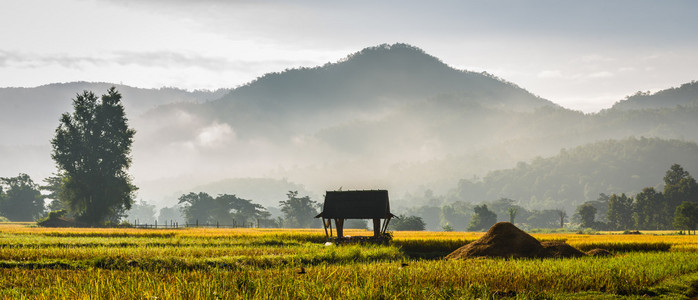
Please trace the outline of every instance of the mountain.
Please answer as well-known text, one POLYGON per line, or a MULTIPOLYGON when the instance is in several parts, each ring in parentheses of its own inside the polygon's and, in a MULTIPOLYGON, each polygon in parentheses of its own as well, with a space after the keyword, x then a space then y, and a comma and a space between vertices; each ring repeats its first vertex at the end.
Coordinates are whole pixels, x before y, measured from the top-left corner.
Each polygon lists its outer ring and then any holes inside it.
MULTIPOLYGON (((389 189, 397 204, 408 194, 417 195, 429 190, 438 195, 453 189, 462 178, 482 177, 492 170, 508 169, 520 162, 557 155, 562 148, 570 149, 604 140, 622 140, 632 137, 674 139, 690 142, 698 142, 698 106, 675 106, 639 109, 609 109, 596 114, 587 114, 567 109, 532 94, 517 85, 487 74, 455 69, 418 48, 403 43, 366 48, 339 61, 312 68, 293 69, 268 74, 238 88, 211 92, 191 92, 174 89, 151 90, 116 86, 123 95, 130 125, 137 131, 133 148, 132 172, 140 199, 172 206, 180 193, 206 191, 229 193, 273 203, 272 190, 284 198, 283 188, 297 189, 318 198, 328 189, 389 189), (264 184, 274 187, 264 192, 264 184)), ((61 113, 71 110, 71 98, 86 88, 100 94, 112 84, 70 83, 23 89, 12 88, 0 89, 0 110, 3 139, 0 143, 0 176, 14 176, 20 172, 30 173, 38 182, 53 170, 49 143, 61 113)), ((598 191, 590 190, 585 196, 608 190, 600 185, 598 191)), ((549 205, 542 201, 529 201, 533 205, 549 205)), ((578 200, 560 198, 561 203, 578 200)))
MULTIPOLYGON (((168 172, 184 174, 198 170, 215 170, 203 175, 200 180, 220 180, 219 174, 235 177, 288 177, 299 183, 314 182, 307 187, 320 195, 323 189, 352 186, 357 188, 399 186, 396 190, 402 190, 415 184, 425 184, 423 176, 391 176, 392 172, 408 165, 441 159, 445 156, 474 156, 519 134, 518 124, 509 121, 513 117, 529 116, 542 108, 567 111, 554 103, 536 96, 513 84, 486 74, 454 69, 418 48, 403 44, 373 46, 350 55, 345 59, 313 68, 292 69, 266 75, 231 91, 220 99, 200 104, 174 104, 159 107, 146 113, 139 123, 140 146, 155 151, 142 151, 144 158, 137 158, 145 169, 167 168, 168 172), (500 131, 511 131, 499 137, 500 131)), ((499 160, 497 166, 530 157, 531 153, 512 153, 514 158, 499 160)), ((458 172, 467 174, 489 170, 493 165, 480 164, 458 172)), ((442 182, 444 174, 433 178, 427 184, 442 182)))
POLYGON ((585 201, 596 200, 600 194, 624 193, 631 195, 638 193, 645 187, 656 187, 661 191, 665 173, 673 164, 677 163, 694 176, 698 174, 698 143, 654 138, 628 138, 621 140, 609 140, 584 145, 567 150, 563 149, 555 156, 533 159, 530 163, 520 162, 514 168, 492 171, 480 179, 460 181, 457 187, 450 192, 450 201, 462 201, 474 203, 485 201, 492 201, 502 198, 512 199, 521 206, 539 209, 552 209, 565 208, 569 212, 585 201))
POLYGON ((612 110, 635 110, 646 109, 669 108, 674 108, 678 106, 685 107, 698 106, 698 82, 692 80, 692 82, 684 84, 677 88, 671 88, 659 91, 652 94, 648 92, 639 92, 621 101, 615 103, 611 109, 612 110))
POLYGON ((404 44, 383 45, 368 48, 348 56, 339 62, 313 68, 303 68, 268 74, 232 91, 220 99, 206 104, 215 113, 215 117, 237 127, 246 127, 245 131, 288 134, 313 131, 319 128, 357 119, 372 118, 383 114, 387 111, 440 95, 454 95, 471 103, 491 108, 505 108, 509 110, 530 111, 543 106, 558 106, 551 102, 536 96, 517 86, 487 74, 456 70, 418 48, 404 44), (272 124, 284 124, 277 127, 272 124))

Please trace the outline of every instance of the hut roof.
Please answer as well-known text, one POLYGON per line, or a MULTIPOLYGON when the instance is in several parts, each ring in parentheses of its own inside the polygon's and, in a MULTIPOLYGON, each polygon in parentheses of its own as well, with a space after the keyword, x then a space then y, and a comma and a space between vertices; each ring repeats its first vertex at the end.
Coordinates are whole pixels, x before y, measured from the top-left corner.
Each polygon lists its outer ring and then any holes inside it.
POLYGON ((326 194, 322 212, 316 218, 321 217, 331 219, 335 218, 348 219, 386 219, 395 216, 390 213, 388 190, 361 190, 359 191, 327 191, 326 194))

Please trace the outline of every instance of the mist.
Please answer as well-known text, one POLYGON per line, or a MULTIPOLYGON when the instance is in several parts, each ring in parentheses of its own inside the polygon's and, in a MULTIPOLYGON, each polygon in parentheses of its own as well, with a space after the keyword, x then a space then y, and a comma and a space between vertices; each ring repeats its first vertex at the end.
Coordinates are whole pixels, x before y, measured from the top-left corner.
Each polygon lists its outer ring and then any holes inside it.
MULTIPOLYGON (((137 199, 162 207, 174 205, 181 194, 192 192, 235 195, 269 207, 277 206, 290 189, 319 201, 327 190, 388 189, 396 207, 419 206, 438 198, 436 205, 458 202, 478 203, 507 197, 519 204, 531 204, 530 209, 563 208, 570 212, 580 203, 608 190, 606 186, 580 193, 578 197, 559 202, 531 201, 540 191, 520 191, 502 184, 471 195, 463 190, 464 182, 478 182, 493 172, 511 169, 538 159, 559 156, 562 149, 572 149, 600 141, 645 137, 682 140, 692 144, 697 141, 695 109, 667 107, 633 108, 631 97, 618 103, 627 103, 592 115, 570 110, 533 94, 515 84, 488 74, 455 69, 413 45, 395 44, 367 48, 335 63, 268 74, 238 88, 213 91, 188 91, 177 89, 141 89, 119 85, 130 126, 136 130, 130 173, 139 189, 137 199)), ((56 170, 50 156, 50 141, 61 113, 72 111, 71 99, 85 88, 101 94, 113 83, 82 83, 51 84, 35 88, 0 88, 3 139, 0 143, 0 176, 13 176, 20 172, 30 174, 38 183, 56 170)), ((617 184, 620 193, 638 190, 650 181, 628 182, 626 186, 617 184)), ((698 167, 690 157, 681 162, 691 171, 698 167)), ((539 189, 559 190, 559 186, 546 186, 539 189)), ((694 149, 679 144, 680 149, 694 149)))

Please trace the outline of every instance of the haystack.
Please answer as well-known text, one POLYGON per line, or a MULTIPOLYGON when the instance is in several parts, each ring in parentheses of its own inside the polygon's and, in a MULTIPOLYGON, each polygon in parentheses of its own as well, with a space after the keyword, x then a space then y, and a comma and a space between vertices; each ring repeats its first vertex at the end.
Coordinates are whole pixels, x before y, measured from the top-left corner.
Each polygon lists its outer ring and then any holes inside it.
POLYGON ((587 255, 585 253, 575 248, 564 242, 560 241, 545 241, 540 243, 545 250, 543 257, 570 258, 568 257, 582 257, 587 255))
POLYGON ((586 252, 587 255, 590 256, 598 257, 613 256, 613 254, 606 250, 604 249, 596 248, 586 252))
POLYGON ((571 246, 563 242, 547 242, 541 243, 533 237, 515 226, 509 222, 501 222, 492 226, 487 233, 477 240, 457 249, 445 257, 448 259, 466 259, 476 257, 526 258, 569 257, 578 257, 585 256, 586 254, 571 246))

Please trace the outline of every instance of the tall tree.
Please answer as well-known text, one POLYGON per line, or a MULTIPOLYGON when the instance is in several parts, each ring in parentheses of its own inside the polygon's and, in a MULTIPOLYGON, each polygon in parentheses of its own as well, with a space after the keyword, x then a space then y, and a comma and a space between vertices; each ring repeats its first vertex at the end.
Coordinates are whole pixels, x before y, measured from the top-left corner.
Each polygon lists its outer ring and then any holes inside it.
POLYGON ((0 199, 0 215, 1 215, 12 221, 33 221, 42 216, 44 212, 44 199, 39 190, 39 185, 33 182, 29 175, 20 173, 17 177, 0 178, 0 194, 5 190, 4 194, 0 199))
POLYGON ((646 230, 651 229, 656 230, 664 227, 663 221, 665 213, 664 208, 665 204, 663 200, 663 196, 661 192, 657 192, 653 187, 647 187, 642 190, 643 191, 635 196, 634 211, 634 220, 637 229, 644 229, 646 230))
POLYGON ((484 230, 489 228, 497 222, 497 215, 493 212, 489 210, 486 204, 482 204, 474 207, 474 214, 467 229, 469 231, 477 231, 484 230))
POLYGON ((178 224, 182 224, 186 223, 186 220, 180 209, 179 205, 175 205, 171 207, 162 207, 159 211, 157 220, 159 224, 165 224, 172 223, 176 222, 178 224))
POLYGON ((576 212, 579 214, 581 225, 581 227, 586 228, 592 228, 596 227, 595 221, 595 217, 597 210, 593 205, 586 203, 579 206, 576 212))
MULTIPOLYGON (((41 186, 41 190, 49 192, 44 196, 51 201, 47 206, 48 212, 54 211, 58 211, 63 210, 66 214, 69 209, 69 205, 60 199, 63 199, 63 185, 66 179, 66 175, 61 173, 57 173, 45 179, 44 178, 45 185, 41 186)), ((71 217, 75 217, 71 214, 67 214, 71 217)))
POLYGON ((73 100, 73 114, 63 113, 55 136, 51 141, 53 149, 52 156, 60 172, 64 172, 66 178, 62 185, 62 199, 78 219, 89 224, 98 225, 110 221, 116 221, 131 207, 136 189, 127 171, 131 163, 130 153, 135 130, 129 128, 119 92, 113 87, 99 98, 89 91, 85 91, 73 100))
POLYGON ((681 230, 686 230, 689 235, 691 230, 695 231, 698 224, 698 203, 690 202, 686 201, 677 207, 674 216, 674 220, 673 222, 674 228, 681 230))
POLYGON ((693 177, 678 164, 673 164, 667 172, 664 178, 665 187, 664 188, 664 192, 665 206, 664 211, 666 218, 664 221, 665 226, 669 227, 674 219, 673 215, 677 207, 686 201, 698 202, 698 185, 693 177))
POLYGON ((442 206, 441 211, 441 224, 449 224, 454 230, 458 231, 465 230, 470 221, 472 214, 473 209, 472 204, 461 201, 457 201, 450 204, 446 204, 442 206))
POLYGON ((216 199, 221 211, 227 211, 230 217, 234 222, 235 224, 246 225, 255 221, 268 219, 271 215, 261 204, 254 203, 250 200, 240 198, 235 195, 222 194, 218 196, 216 199))
POLYGON ((155 215, 156 210, 154 205, 148 203, 142 200, 132 205, 131 209, 126 212, 126 217, 129 221, 138 222, 138 224, 154 224, 156 220, 155 215))
POLYGON ((215 218, 211 213, 215 208, 215 199, 205 192, 195 193, 191 192, 191 193, 180 196, 177 203, 182 206, 180 208, 185 218, 187 223, 194 224, 196 223, 205 224, 216 222, 215 218))
POLYGON ((188 223, 211 224, 235 225, 243 227, 248 225, 251 222, 267 219, 271 214, 261 205, 254 203, 250 200, 238 198, 234 195, 224 194, 218 195, 215 199, 205 192, 199 193, 191 193, 183 195, 179 198, 179 203, 182 211, 188 223))
POLYGON ((289 191, 287 194, 287 200, 278 202, 280 203, 281 210, 284 214, 284 222, 286 227, 299 228, 317 227, 312 223, 318 224, 322 222, 316 222, 314 218, 318 213, 316 209, 317 205, 317 202, 310 200, 309 196, 302 197, 298 197, 298 191, 289 191))
POLYGON ((624 193, 620 195, 612 194, 608 201, 608 207, 607 218, 610 229, 615 230, 624 230, 632 228, 634 224, 633 215, 633 198, 627 197, 624 193))

